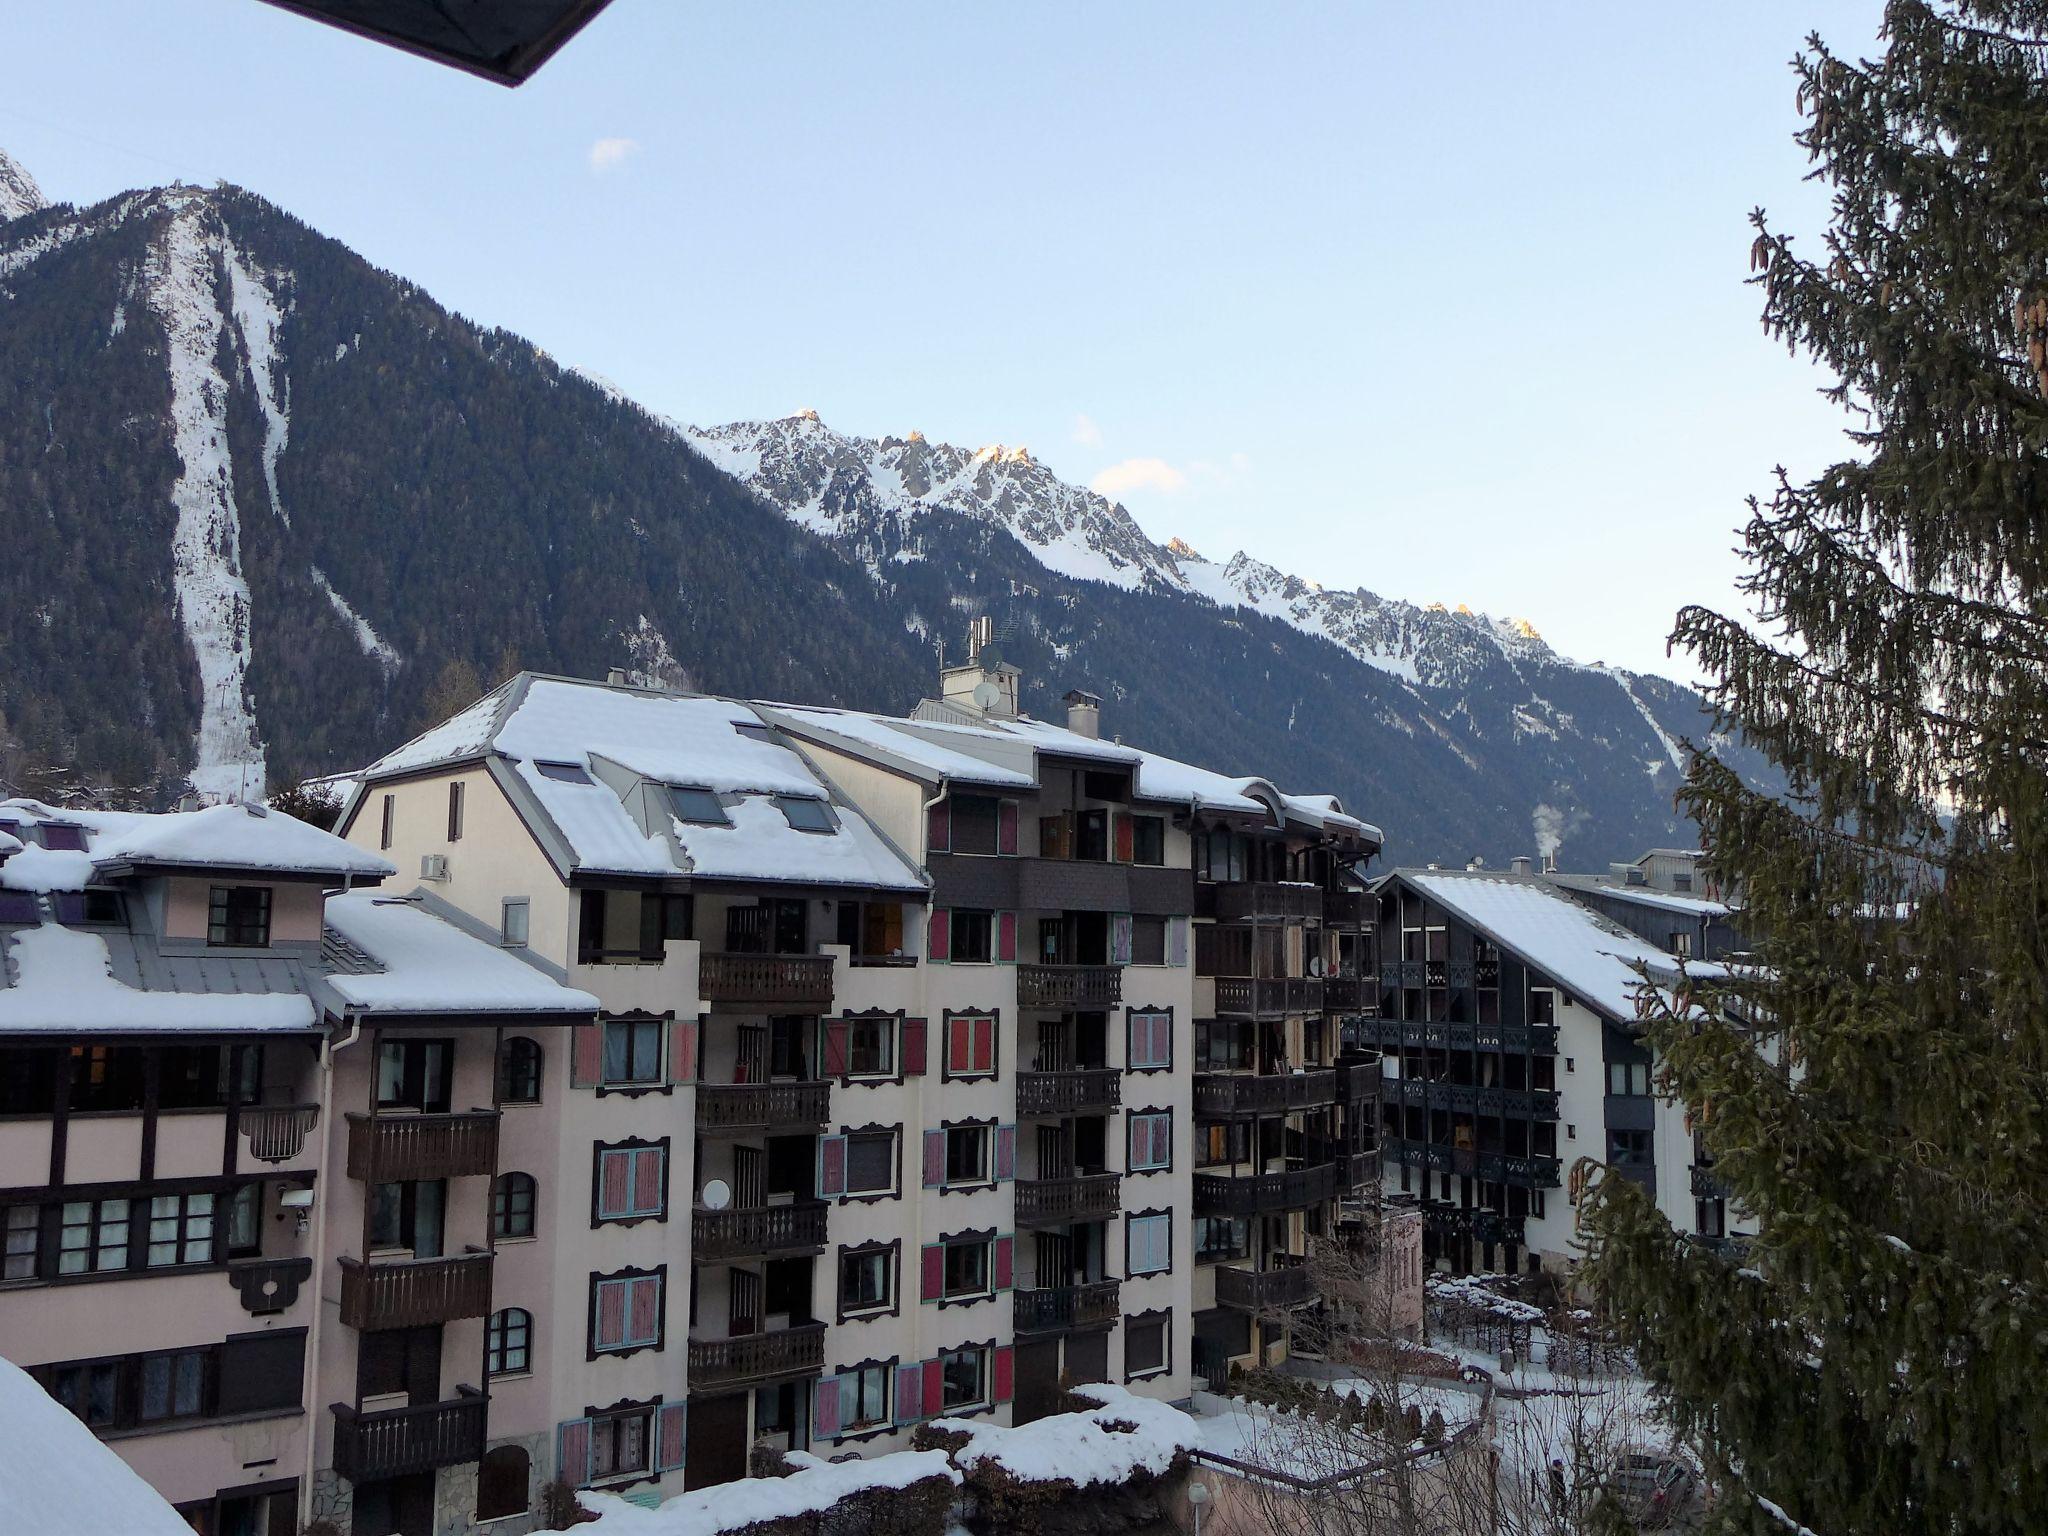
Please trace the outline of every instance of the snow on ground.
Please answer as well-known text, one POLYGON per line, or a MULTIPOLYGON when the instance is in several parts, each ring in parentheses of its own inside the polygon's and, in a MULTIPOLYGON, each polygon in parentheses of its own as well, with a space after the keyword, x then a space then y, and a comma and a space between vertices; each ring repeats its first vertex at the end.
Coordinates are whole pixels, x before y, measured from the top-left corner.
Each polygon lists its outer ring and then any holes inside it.
MULTIPOLYGON (((1357 1427, 1348 1430, 1304 1415, 1239 1398, 1230 1398, 1225 1412, 1201 1415, 1195 1420, 1203 1452, 1308 1481, 1382 1462, 1405 1448, 1405 1439, 1398 1440, 1357 1427)), ((1448 1385, 1402 1378, 1392 1405, 1402 1413, 1413 1404, 1426 1421, 1433 1411, 1441 1415, 1448 1435, 1473 1420, 1481 1401, 1477 1393, 1448 1385)), ((1326 1384, 1337 1393, 1364 1402, 1376 1395, 1388 1399, 1389 1382, 1347 1377, 1326 1384)))
POLYGON ((0 1507, 0 1531, 27 1536, 191 1536, 191 1527, 149 1484, 68 1410, 55 1401, 24 1371, 6 1360, 0 1364, 0 1507))
POLYGON ((582 1504, 600 1518, 575 1529, 589 1536, 717 1536, 749 1525, 825 1511, 849 1496, 875 1489, 901 1489, 928 1478, 942 1477, 957 1485, 961 1480, 942 1451, 904 1452, 834 1464, 800 1453, 790 1456, 802 1469, 784 1478, 754 1478, 679 1495, 648 1511, 610 1494, 586 1491, 578 1495, 582 1504))
POLYGON ((1166 1473, 1177 1456, 1202 1444, 1194 1419, 1168 1404, 1135 1395, 1121 1387, 1105 1383, 1074 1387, 1073 1395, 1100 1405, 1090 1409, 1045 1417, 1019 1427, 1006 1427, 981 1420, 935 1419, 932 1428, 967 1433, 970 1443, 953 1454, 957 1463, 968 1470, 983 1464, 998 1466, 1020 1480, 1066 1480, 1078 1486, 1119 1484, 1140 1472, 1156 1476, 1166 1473))
POLYGON ((289 393, 277 344, 282 315, 267 284, 247 266, 232 242, 223 237, 220 245, 228 277, 234 319, 244 344, 248 370, 265 427, 262 461, 269 502, 274 515, 289 528, 290 520, 278 494, 276 463, 287 443, 289 430, 289 393))
POLYGON ((363 654, 376 661, 388 678, 403 664, 399 653, 379 636, 373 628, 331 584, 319 567, 309 567, 311 579, 350 630, 363 654))

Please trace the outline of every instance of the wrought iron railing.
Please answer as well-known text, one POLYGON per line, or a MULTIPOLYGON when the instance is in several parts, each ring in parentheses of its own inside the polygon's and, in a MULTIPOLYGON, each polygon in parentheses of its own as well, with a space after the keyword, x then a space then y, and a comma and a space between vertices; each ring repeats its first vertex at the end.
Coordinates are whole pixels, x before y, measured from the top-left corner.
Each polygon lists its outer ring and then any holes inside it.
POLYGON ((297 1157, 303 1149, 307 1137, 318 1122, 319 1107, 316 1103, 286 1105, 244 1105, 237 1110, 237 1125, 254 1159, 270 1163, 281 1163, 297 1157))

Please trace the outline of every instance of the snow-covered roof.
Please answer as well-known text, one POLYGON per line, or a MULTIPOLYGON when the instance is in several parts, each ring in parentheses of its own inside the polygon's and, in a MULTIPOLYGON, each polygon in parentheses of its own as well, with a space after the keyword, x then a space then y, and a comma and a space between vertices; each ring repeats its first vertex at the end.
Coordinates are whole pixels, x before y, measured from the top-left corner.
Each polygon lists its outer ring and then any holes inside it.
POLYGON ((923 722, 845 710, 775 704, 762 707, 768 717, 833 746, 836 738, 851 748, 880 754, 930 778, 1002 788, 1035 788, 1028 752, 1019 752, 1012 743, 993 731, 980 733, 987 741, 949 744, 923 722), (1001 756, 1023 763, 1023 767, 1005 765, 1001 756), (989 756, 977 755, 970 747, 979 745, 989 756))
POLYGON ((69 1410, 55 1401, 21 1368, 0 1358, 0 1423, 7 1430, 0 1438, 0 1531, 50 1536, 189 1536, 192 1528, 159 1493, 69 1410))
MULTIPOLYGON (((1636 1019, 1635 991, 1644 979, 1636 967, 1645 966, 1661 978, 1674 975, 1678 964, 1674 957, 1551 888, 1539 877, 1487 873, 1403 870, 1398 877, 1555 981, 1574 997, 1619 1023, 1636 1019)), ((1721 973, 1721 966, 1689 963, 1685 969, 1695 974, 1721 973)))
POLYGON ((127 868, 236 869, 333 880, 381 880, 396 871, 388 861, 283 813, 244 804, 221 804, 187 812, 141 813, 57 809, 37 801, 17 798, 0 801, 0 820, 26 828, 75 827, 84 831, 85 850, 55 849, 34 844, 10 852, 0 848, 0 887, 51 891, 81 889, 94 871, 127 868))
POLYGON ((192 961, 172 975, 159 972, 156 985, 139 986, 114 974, 113 945, 123 946, 126 971, 137 980, 133 947, 125 933, 104 934, 45 923, 0 931, 0 1034, 49 1032, 123 1034, 168 1031, 201 1033, 302 1032, 317 1028, 316 1008, 303 990, 304 976, 291 961, 192 961))
POLYGON ((1637 885, 1630 885, 1604 877, 1551 873, 1545 877, 1554 884, 1571 889, 1622 899, 1641 906, 1697 917, 1719 917, 1729 915, 1733 909, 1725 903, 1707 898, 1637 885))
POLYGON ((425 1014, 558 1015, 568 1022, 597 1011, 597 998, 561 984, 512 953, 477 938, 426 909, 419 899, 358 892, 330 898, 325 905, 325 925, 376 969, 354 963, 331 970, 325 983, 350 1010, 366 1014, 425 1014))

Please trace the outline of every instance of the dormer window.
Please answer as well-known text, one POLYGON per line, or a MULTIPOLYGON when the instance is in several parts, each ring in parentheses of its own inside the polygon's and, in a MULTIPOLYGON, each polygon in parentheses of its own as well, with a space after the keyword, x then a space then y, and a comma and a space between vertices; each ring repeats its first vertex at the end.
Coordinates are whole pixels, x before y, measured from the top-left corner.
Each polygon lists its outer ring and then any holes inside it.
POLYGON ((268 886, 213 886, 210 891, 208 945, 250 948, 269 947, 272 893, 268 886))
POLYGON ((0 924, 14 924, 35 925, 40 923, 41 917, 36 897, 32 892, 0 890, 0 924))
POLYGON ((772 797, 791 828, 799 831, 828 834, 835 830, 835 823, 829 806, 821 800, 782 795, 772 797))
POLYGON ((85 829, 78 825, 58 823, 45 823, 42 827, 42 841, 45 848, 55 851, 85 851, 87 847, 85 829))
POLYGON ((536 761, 535 768, 543 777, 554 781, 572 784, 589 785, 594 782, 584 767, 577 763, 562 761, 536 761))
POLYGON ((80 892, 58 892, 53 899, 59 921, 67 925, 103 926, 120 924, 124 918, 120 893, 102 889, 90 889, 80 892))
POLYGON ((737 734, 748 739, 772 743, 773 739, 770 729, 767 725, 759 722, 741 721, 734 723, 733 728, 737 734))
POLYGON ((718 796, 710 789, 673 786, 669 786, 668 793, 672 812, 676 819, 687 824, 718 826, 730 825, 730 821, 718 796))

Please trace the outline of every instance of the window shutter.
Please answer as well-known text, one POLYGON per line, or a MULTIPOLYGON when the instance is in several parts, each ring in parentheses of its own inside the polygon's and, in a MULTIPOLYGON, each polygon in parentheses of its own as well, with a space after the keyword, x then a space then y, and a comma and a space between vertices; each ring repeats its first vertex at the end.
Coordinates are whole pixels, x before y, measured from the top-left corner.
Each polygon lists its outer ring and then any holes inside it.
POLYGON ((1002 963, 1015 963, 1017 959, 1017 913, 1013 911, 1002 911, 996 914, 997 926, 997 960, 1002 963))
POLYGON ((571 1079, 573 1087, 593 1087, 602 1082, 604 1025, 600 1023, 574 1026, 573 1033, 571 1079))
POLYGON ((998 1291, 1009 1290, 1012 1285, 1014 1236, 1005 1234, 994 1239, 994 1288, 998 1291))
POLYGON ((1188 935, 1189 921, 1186 916, 1173 916, 1168 921, 1168 963, 1176 967, 1185 966, 1188 961, 1188 935))
POLYGON ((847 1044, 848 1026, 845 1018, 828 1018, 824 1023, 823 1074, 827 1078, 844 1077, 847 1071, 847 1044))
POLYGON ((922 1279, 921 1298, 925 1303, 939 1300, 943 1293, 944 1267, 944 1244, 929 1244, 922 1247, 921 1272, 922 1279))
POLYGON ((1135 1070, 1148 1065, 1146 1057, 1149 1041, 1149 1037, 1145 1027, 1145 1016, 1134 1011, 1127 1014, 1127 1037, 1126 1066, 1128 1070, 1135 1070))
POLYGON ((846 1148, 847 1138, 843 1135, 829 1135, 818 1138, 818 1192, 821 1198, 840 1198, 846 1194, 846 1148))
POLYGON ((663 1404, 657 1414, 656 1454, 655 1469, 658 1473, 684 1468, 686 1448, 686 1402, 663 1404))
POLYGON ((1013 1180, 1015 1176, 1017 1127, 1013 1124, 997 1125, 995 1134, 994 1177, 998 1182, 1013 1180))
POLYGON ((946 1168, 946 1133, 939 1129, 926 1129, 923 1134, 923 1186, 929 1188, 942 1186, 945 1182, 946 1168))
POLYGON ((971 1072, 972 1047, 972 1017, 964 1015, 957 1015, 945 1019, 946 1043, 946 1073, 950 1076, 966 1075, 971 1072))
POLYGON ((1013 1396, 1013 1350, 1011 1346, 999 1346, 994 1351, 993 1373, 994 1383, 994 1402, 999 1405, 1009 1403, 1013 1396))
POLYGON ((1114 838, 1114 857, 1117 862, 1132 863, 1134 856, 1134 828, 1131 814, 1123 811, 1113 812, 1114 838))
POLYGON ((1017 800, 1005 799, 998 803, 998 853, 1002 855, 1016 855, 1019 850, 1019 808, 1017 800))
POLYGON ((629 1327, 627 1343, 642 1344, 659 1344, 661 1276, 648 1276, 631 1280, 629 1290, 629 1327))
POLYGON ((897 1366, 895 1373, 895 1419, 899 1426, 915 1423, 923 1417, 923 1367, 921 1362, 897 1366))
POLYGON ((621 1346, 624 1337, 627 1282, 607 1280, 598 1282, 594 1347, 600 1350, 615 1349, 621 1346))
POLYGON ((1173 1059, 1172 1030, 1172 1015, 1168 1011, 1151 1015, 1152 1061, 1155 1066, 1170 1067, 1173 1059))
POLYGON ((696 1053, 697 1023, 690 1019, 672 1019, 669 1028, 669 1068, 668 1081, 672 1083, 686 1083, 694 1081, 696 1076, 696 1053))
POLYGON ((972 1020, 973 1071, 978 1074, 995 1072, 995 1038, 996 1020, 991 1016, 977 1016, 972 1020))
POLYGON ((606 1218, 622 1216, 632 1210, 632 1159, 630 1153, 606 1149, 600 1152, 600 1181, 599 1216, 606 1218))
POLYGON ((950 801, 941 800, 928 808, 928 852, 942 852, 950 849, 950 801))
POLYGON ((642 894, 639 905, 640 924, 639 953, 641 959, 658 963, 665 958, 665 930, 662 900, 658 895, 642 894))
POLYGON ((1122 966, 1132 964, 1132 918, 1130 913, 1116 913, 1112 915, 1111 938, 1111 964, 1122 966))
POLYGON ((943 1409, 943 1362, 935 1358, 922 1363, 924 1383, 924 1409, 927 1415, 936 1417, 943 1409))
POLYGON ((835 1439, 839 1436, 841 1396, 839 1376, 827 1375, 819 1379, 813 1389, 814 1421, 814 1437, 823 1440, 835 1439))
POLYGON ((636 1149, 631 1155, 633 1176, 630 1209, 637 1214, 658 1214, 664 1209, 663 1176, 664 1150, 657 1148, 636 1149))
POLYGON ((927 926, 928 942, 928 960, 932 963, 949 963, 950 909, 934 907, 929 914, 927 926))
POLYGON ((901 1027, 901 1059, 903 1074, 908 1077, 925 1075, 928 1021, 920 1017, 905 1017, 901 1027))
POLYGON ((1153 1161, 1155 1166, 1162 1168, 1170 1167, 1172 1160, 1172 1118, 1169 1112, 1153 1117, 1153 1161))
POLYGON ((556 1475, 573 1488, 586 1487, 591 1479, 592 1421, 586 1417, 562 1422, 558 1425, 556 1475))

